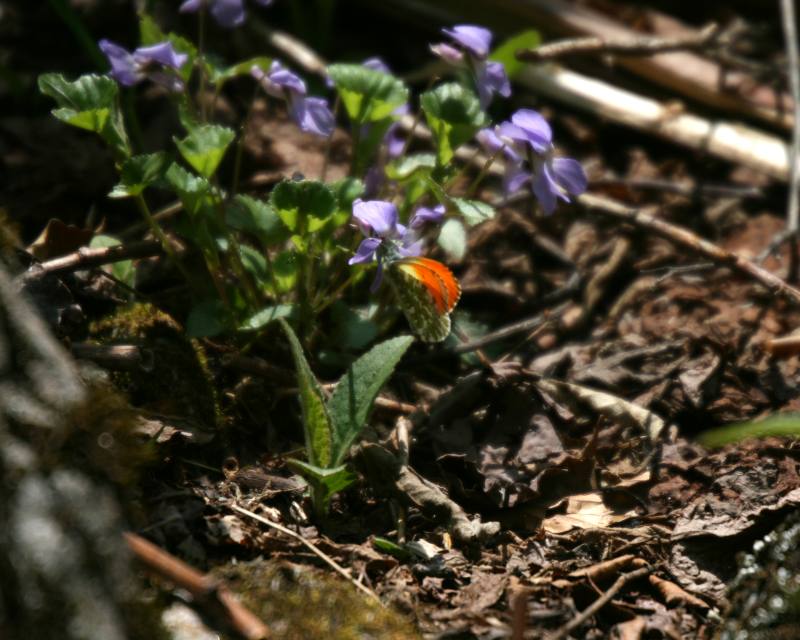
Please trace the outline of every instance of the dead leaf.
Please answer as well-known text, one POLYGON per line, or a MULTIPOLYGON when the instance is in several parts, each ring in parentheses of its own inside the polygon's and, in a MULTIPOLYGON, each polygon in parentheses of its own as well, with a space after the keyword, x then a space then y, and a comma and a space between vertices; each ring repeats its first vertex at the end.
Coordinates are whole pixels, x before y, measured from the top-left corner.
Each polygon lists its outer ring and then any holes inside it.
POLYGON ((709 604, 687 592, 679 586, 674 583, 652 574, 649 577, 650 583, 658 590, 668 605, 681 604, 694 606, 703 609, 709 609, 709 604))
POLYGON ((536 386, 559 400, 572 406, 577 405, 575 410, 579 410, 581 405, 586 405, 594 411, 611 420, 629 426, 638 427, 648 434, 651 440, 655 441, 666 425, 665 421, 654 413, 645 408, 613 395, 582 386, 550 379, 541 379, 534 382, 536 386))
POLYGON ((94 235, 94 231, 90 229, 84 229, 71 224, 67 224, 58 219, 53 218, 49 220, 45 228, 35 240, 26 248, 33 256, 42 261, 70 253, 88 244, 94 235))
POLYGON ((545 519, 542 524, 544 530, 550 533, 561 534, 575 528, 584 529, 592 529, 606 527, 638 515, 633 509, 620 515, 605 505, 601 494, 596 492, 570 496, 566 501, 566 513, 552 516, 545 519))

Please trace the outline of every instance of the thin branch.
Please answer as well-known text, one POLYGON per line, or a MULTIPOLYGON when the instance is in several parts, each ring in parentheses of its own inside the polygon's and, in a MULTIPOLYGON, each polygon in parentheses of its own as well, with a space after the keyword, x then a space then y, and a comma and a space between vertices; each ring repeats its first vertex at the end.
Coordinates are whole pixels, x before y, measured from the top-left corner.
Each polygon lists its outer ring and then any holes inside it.
POLYGON ((648 566, 627 573, 620 576, 607 591, 584 610, 576 616, 552 635, 548 637, 548 640, 561 640, 567 637, 573 631, 582 625, 613 599, 620 590, 631 581, 644 577, 655 569, 648 566))
POLYGON ((163 254, 162 246, 156 241, 142 241, 123 245, 118 245, 110 247, 94 248, 83 247, 72 253, 41 263, 36 270, 30 273, 63 273, 105 265, 125 260, 151 257, 163 254))
POLYGON ((269 520, 237 505, 233 504, 228 507, 236 512, 249 517, 263 524, 295 539, 301 543, 343 577, 350 582, 358 589, 383 606, 383 604, 375 592, 356 580, 340 565, 310 542, 295 532, 279 524, 269 520))
POLYGON ((154 366, 154 356, 151 350, 142 348, 137 345, 100 345, 84 343, 73 343, 70 349, 76 358, 91 361, 107 369, 119 371, 132 371, 139 370, 147 372, 152 370, 154 366))
POLYGON ((247 640, 264 640, 270 637, 269 628, 254 614, 243 606, 226 587, 210 576, 202 574, 179 559, 175 557, 138 535, 128 532, 123 535, 129 548, 136 558, 153 573, 186 590, 196 602, 213 608, 212 613, 221 614, 227 623, 231 627, 241 636, 247 640))
POLYGON ((618 39, 609 39, 597 37, 587 37, 561 40, 531 49, 524 49, 516 52, 516 58, 522 61, 539 62, 569 55, 587 54, 650 55, 680 50, 699 50, 714 44, 722 30, 716 23, 711 23, 698 32, 685 36, 666 38, 646 36, 618 39))
POLYGON ((688 230, 674 225, 635 208, 631 208, 613 200, 588 194, 577 197, 577 202, 588 209, 647 230, 680 246, 685 247, 696 253, 706 257, 716 263, 730 267, 742 275, 761 284, 773 293, 783 296, 792 305, 800 306, 800 291, 779 277, 738 254, 725 250, 711 242, 700 237, 688 230))
POLYGON ((791 283, 797 282, 800 268, 797 243, 800 230, 800 194, 797 190, 800 186, 800 163, 798 159, 800 152, 800 62, 798 53, 797 34, 794 0, 781 0, 781 12, 783 29, 789 69, 789 83, 794 105, 794 119, 792 140, 790 152, 789 191, 787 210, 787 226, 789 233, 793 235, 790 240, 790 261, 788 279, 791 283))

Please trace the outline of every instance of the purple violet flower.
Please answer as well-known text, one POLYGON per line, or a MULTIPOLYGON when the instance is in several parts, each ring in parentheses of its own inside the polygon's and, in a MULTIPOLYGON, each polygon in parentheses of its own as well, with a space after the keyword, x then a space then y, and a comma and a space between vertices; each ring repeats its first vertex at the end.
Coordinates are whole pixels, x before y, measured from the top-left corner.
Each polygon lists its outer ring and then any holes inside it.
MULTIPOLYGON (((179 12, 184 13, 193 13, 199 11, 206 5, 210 5, 210 13, 216 22, 224 28, 232 28, 240 26, 244 23, 246 17, 243 0, 186 0, 179 6, 179 12)), ((265 7, 270 6, 274 0, 253 0, 259 5, 265 7)))
POLYGON ((420 229, 428 224, 437 224, 441 223, 445 215, 445 206, 440 204, 432 208, 424 207, 419 207, 410 220, 409 227, 414 230, 420 229))
POLYGON ((449 36, 456 46, 449 43, 441 43, 431 46, 432 52, 447 62, 456 66, 466 66, 473 75, 481 107, 485 110, 489 105, 495 93, 507 98, 511 93, 510 83, 502 63, 498 62, 491 62, 487 60, 492 39, 492 33, 488 29, 473 25, 458 25, 450 29, 442 29, 443 33, 449 36))
POLYGON ((335 125, 335 119, 325 100, 317 97, 308 97, 305 83, 299 76, 287 69, 278 61, 274 59, 267 74, 261 68, 255 65, 251 69, 251 75, 259 82, 266 93, 272 96, 286 100, 290 116, 303 131, 326 137, 332 135, 335 125))
POLYGON ((386 255, 404 257, 421 255, 423 241, 419 240, 403 225, 399 223, 399 215, 396 206, 389 202, 377 200, 365 201, 357 198, 353 203, 353 217, 365 238, 360 244, 354 256, 349 259, 348 265, 367 263, 377 260, 378 266, 377 272, 370 291, 376 291, 381 284, 383 272, 383 262, 386 255))
POLYGON ((505 193, 513 193, 529 182, 534 193, 540 203, 545 214, 551 214, 555 209, 558 199, 570 202, 569 195, 577 196, 584 192, 589 184, 584 171, 579 161, 569 158, 555 158, 551 127, 538 112, 528 109, 521 109, 512 115, 511 121, 502 123, 497 128, 497 133, 489 131, 478 139, 487 147, 496 151, 498 142, 508 144, 507 151, 513 152, 514 156, 506 154, 508 160, 504 183, 505 193), (525 158, 529 159, 532 171, 526 171, 523 167, 525 158))
POLYGON ((162 70, 171 69, 176 71, 188 61, 188 55, 176 52, 172 44, 166 41, 145 47, 140 47, 131 52, 111 41, 104 39, 99 42, 100 49, 106 56, 111 66, 110 76, 123 86, 132 86, 147 78, 164 86, 171 91, 179 92, 183 90, 183 81, 173 73, 162 70))

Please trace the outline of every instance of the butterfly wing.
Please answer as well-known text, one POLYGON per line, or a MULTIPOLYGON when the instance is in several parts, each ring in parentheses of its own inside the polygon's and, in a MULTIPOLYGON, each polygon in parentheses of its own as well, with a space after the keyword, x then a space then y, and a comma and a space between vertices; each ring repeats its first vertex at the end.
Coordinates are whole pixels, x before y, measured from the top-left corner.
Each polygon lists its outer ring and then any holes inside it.
POLYGON ((460 288, 457 281, 448 268, 439 262, 425 258, 406 258, 392 263, 389 268, 390 279, 404 313, 415 334, 424 342, 441 342, 449 335, 451 328, 450 314, 460 296, 460 288))

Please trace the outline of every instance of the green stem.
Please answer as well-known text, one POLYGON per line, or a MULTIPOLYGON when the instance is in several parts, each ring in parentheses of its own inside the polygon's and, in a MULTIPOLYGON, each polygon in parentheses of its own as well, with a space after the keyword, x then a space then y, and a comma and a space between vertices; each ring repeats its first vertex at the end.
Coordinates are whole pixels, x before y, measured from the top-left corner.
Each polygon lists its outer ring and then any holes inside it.
POLYGON ((474 193, 480 183, 486 176, 491 166, 503 151, 506 145, 502 145, 492 156, 490 156, 486 161, 478 174, 466 190, 465 195, 466 198, 470 198, 474 193))
POLYGON ((181 262, 175 253, 166 235, 158 223, 153 217, 147 204, 142 194, 138 194, 135 198, 138 207, 142 215, 153 233, 158 240, 169 259, 176 267, 189 284, 193 285, 193 280, 189 272, 181 262))
MULTIPOLYGON (((327 138, 323 156, 323 163, 320 174, 320 181, 323 182, 325 181, 330 159, 330 153, 332 145, 333 133, 327 138)), ((333 108, 334 123, 337 120, 340 103, 340 98, 337 92, 333 108)))

